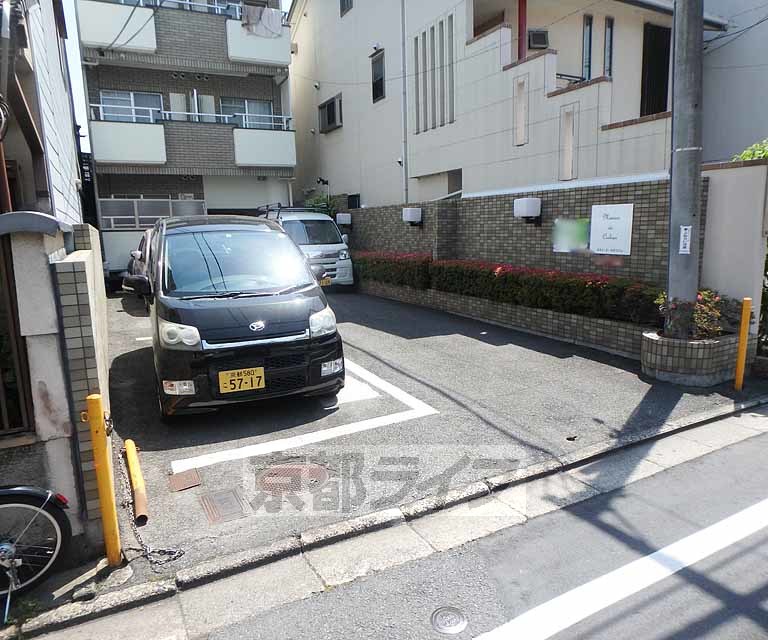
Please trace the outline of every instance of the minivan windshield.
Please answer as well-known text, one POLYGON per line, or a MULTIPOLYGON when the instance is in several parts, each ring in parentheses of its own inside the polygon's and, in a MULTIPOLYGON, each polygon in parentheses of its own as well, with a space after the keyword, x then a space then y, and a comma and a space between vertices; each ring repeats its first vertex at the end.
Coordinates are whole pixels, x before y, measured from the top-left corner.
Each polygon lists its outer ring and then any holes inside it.
POLYGON ((165 294, 176 297, 197 296, 215 296, 221 294, 261 294, 268 295, 289 290, 299 289, 314 283, 314 278, 306 263, 303 255, 287 235, 273 230, 205 230, 168 235, 165 241, 164 280, 165 294))
POLYGON ((312 219, 305 220, 286 220, 282 221, 283 228, 294 241, 297 245, 329 245, 342 244, 341 236, 336 225, 332 220, 312 219))

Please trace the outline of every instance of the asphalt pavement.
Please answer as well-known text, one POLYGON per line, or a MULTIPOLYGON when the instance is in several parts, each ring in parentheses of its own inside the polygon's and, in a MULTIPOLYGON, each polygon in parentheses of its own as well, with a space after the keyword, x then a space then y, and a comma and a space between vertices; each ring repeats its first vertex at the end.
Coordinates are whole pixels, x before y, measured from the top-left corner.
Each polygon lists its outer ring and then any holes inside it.
POLYGON ((768 412, 763 410, 732 417, 651 443, 641 444, 556 476, 526 483, 528 503, 521 503, 516 487, 499 494, 493 500, 520 507, 517 521, 498 522, 500 511, 487 512, 485 499, 401 526, 372 533, 196 588, 148 606, 44 636, 45 640, 134 640, 337 639, 446 638, 436 627, 454 627, 456 638, 543 640, 642 638, 652 640, 712 638, 742 640, 764 638, 768 632, 768 472, 764 464, 768 438, 768 412), (450 533, 455 539, 442 550, 435 545, 450 533), (478 521, 490 529, 477 536, 478 521), (574 483, 590 489, 586 496, 574 483), (343 573, 353 567, 358 576, 343 573))
MULTIPOLYGON (((727 387, 692 391, 643 379, 635 362, 595 351, 429 310, 357 294, 331 294, 330 301, 338 318, 348 364, 348 385, 339 398, 281 400, 231 407, 218 413, 186 418, 171 427, 159 422, 154 387, 149 320, 137 299, 122 295, 109 299, 111 365, 110 384, 111 407, 118 439, 133 438, 138 444, 149 495, 150 521, 141 531, 144 541, 156 548, 184 549, 184 557, 158 571, 169 572, 218 556, 246 549, 315 527, 427 497, 492 475, 555 460, 575 461, 605 449, 656 434, 671 422, 685 420, 768 392, 768 383, 750 380, 745 394, 734 395, 727 387), (285 491, 273 485, 281 464, 303 468, 300 490, 285 491), (172 490, 172 475, 196 469, 196 486, 180 491, 172 490)), ((129 513, 121 509, 121 525, 130 560, 139 553, 128 524, 129 513)), ((137 581, 154 576, 148 565, 134 562, 137 581)))

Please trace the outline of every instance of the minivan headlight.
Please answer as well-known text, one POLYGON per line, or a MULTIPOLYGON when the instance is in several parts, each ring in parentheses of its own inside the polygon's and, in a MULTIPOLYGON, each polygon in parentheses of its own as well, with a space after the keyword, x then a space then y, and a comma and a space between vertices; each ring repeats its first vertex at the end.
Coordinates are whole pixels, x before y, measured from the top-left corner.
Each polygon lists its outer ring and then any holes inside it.
POLYGON ((160 319, 158 325, 159 335, 161 344, 169 349, 184 350, 199 350, 201 343, 200 333, 196 327, 170 322, 160 319))
POLYGON ((312 314, 309 319, 310 331, 311 337, 314 338, 334 333, 337 329, 335 313, 327 306, 325 309, 319 312, 312 314))
POLYGON ((348 250, 341 250, 339 253, 339 260, 345 260, 349 259, 350 255, 348 250))

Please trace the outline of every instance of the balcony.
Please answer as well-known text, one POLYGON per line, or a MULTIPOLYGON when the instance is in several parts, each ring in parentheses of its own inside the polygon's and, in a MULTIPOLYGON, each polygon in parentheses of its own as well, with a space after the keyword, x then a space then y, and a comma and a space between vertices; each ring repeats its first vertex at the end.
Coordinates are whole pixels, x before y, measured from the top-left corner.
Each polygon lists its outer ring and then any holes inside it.
POLYGON ((276 37, 263 37, 250 33, 239 20, 228 20, 226 22, 227 47, 228 57, 230 61, 243 63, 288 66, 291 61, 290 27, 283 25, 281 29, 281 34, 276 37))
POLYGON ((234 128, 233 133, 234 143, 235 165, 242 167, 296 167, 296 158, 295 132, 290 130, 260 129, 247 129, 234 128))
POLYGON ((94 160, 99 163, 109 163, 158 165, 167 163, 164 129, 162 124, 135 122, 125 122, 93 121, 91 125, 91 143, 94 160))
POLYGON ((119 47, 121 51, 128 51, 144 53, 155 53, 157 49, 157 42, 155 29, 154 8, 90 0, 78 0, 78 12, 81 42, 83 46, 93 48, 119 47))

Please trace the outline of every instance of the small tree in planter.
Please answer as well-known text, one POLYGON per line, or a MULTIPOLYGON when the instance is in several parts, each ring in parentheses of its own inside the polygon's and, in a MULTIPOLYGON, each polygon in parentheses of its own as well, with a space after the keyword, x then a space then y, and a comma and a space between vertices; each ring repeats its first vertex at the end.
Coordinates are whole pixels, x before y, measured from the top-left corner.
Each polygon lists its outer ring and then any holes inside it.
MULTIPOLYGON (((641 355, 643 373, 659 380, 690 386, 703 387, 713 386, 734 378, 738 344, 737 327, 740 321, 741 306, 739 302, 710 290, 703 290, 698 294, 696 303, 685 303, 690 307, 681 311, 679 302, 669 301, 664 293, 657 300, 661 312, 667 320, 665 332, 644 332, 641 355), (687 340, 668 336, 677 334, 678 327, 674 326, 675 319, 685 314, 691 319, 687 340)), ((750 349, 750 355, 754 358, 754 349, 750 349)))

